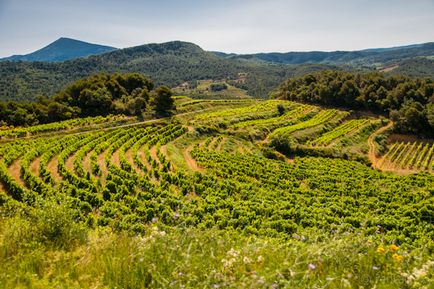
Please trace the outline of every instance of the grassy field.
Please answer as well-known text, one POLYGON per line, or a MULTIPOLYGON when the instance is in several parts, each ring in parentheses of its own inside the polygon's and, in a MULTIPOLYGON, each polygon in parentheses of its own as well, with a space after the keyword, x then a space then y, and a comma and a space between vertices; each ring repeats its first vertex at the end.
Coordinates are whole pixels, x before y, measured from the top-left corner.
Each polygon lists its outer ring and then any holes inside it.
POLYGON ((248 99, 216 100, 196 99, 180 96, 176 98, 177 115, 157 120, 129 120, 97 119, 74 123, 52 125, 57 135, 29 128, 17 135, 3 131, 5 138, 0 144, 0 281, 1 288, 434 288, 434 177, 429 169, 433 165, 432 145, 428 143, 392 143, 383 153, 377 151, 379 136, 390 124, 387 120, 373 117, 357 117, 350 111, 343 111, 286 101, 260 101, 248 99), (375 163, 390 167, 388 173, 371 167, 372 155, 375 163), (404 175, 395 170, 397 164, 410 171, 404 175))

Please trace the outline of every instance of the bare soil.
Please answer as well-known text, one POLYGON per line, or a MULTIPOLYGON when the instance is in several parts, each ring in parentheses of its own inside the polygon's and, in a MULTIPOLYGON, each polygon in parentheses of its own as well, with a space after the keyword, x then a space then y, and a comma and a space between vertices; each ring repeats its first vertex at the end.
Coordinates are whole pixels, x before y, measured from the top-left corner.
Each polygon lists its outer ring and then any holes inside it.
POLYGON ((188 148, 183 151, 183 156, 187 164, 187 165, 192 171, 203 172, 204 170, 198 166, 195 160, 191 157, 190 152, 193 149, 194 145, 190 145, 188 148))
POLYGON ((40 161, 40 157, 38 157, 32 161, 29 167, 31 173, 35 175, 35 176, 39 176, 40 175, 39 173, 40 161))
POLYGON ((20 171, 21 165, 21 161, 18 159, 13 162, 9 168, 9 172, 12 177, 22 186, 25 187, 25 184, 21 177, 21 173, 20 171))
POLYGON ((61 182, 62 180, 62 178, 58 172, 58 156, 55 156, 48 162, 47 167, 48 171, 50 172, 53 177, 56 183, 57 182, 61 182))

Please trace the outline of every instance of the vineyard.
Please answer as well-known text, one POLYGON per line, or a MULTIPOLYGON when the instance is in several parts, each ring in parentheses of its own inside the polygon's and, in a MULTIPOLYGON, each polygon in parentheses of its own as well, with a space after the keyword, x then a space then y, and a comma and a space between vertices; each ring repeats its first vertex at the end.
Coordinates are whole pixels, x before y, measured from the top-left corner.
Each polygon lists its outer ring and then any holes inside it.
MULTIPOLYGON (((3 131, 3 136, 10 136, 0 145, 0 204, 4 208, 19 208, 27 210, 38 207, 45 200, 51 200, 76 210, 76 220, 90 228, 110 228, 115 232, 127 232, 144 237, 156 227, 168 231, 178 228, 221 231, 287 242, 309 238, 313 240, 340 238, 345 235, 354 234, 365 237, 373 247, 383 244, 396 244, 410 251, 427 247, 433 250, 434 228, 434 175, 421 173, 404 176, 381 172, 355 160, 366 158, 368 137, 385 124, 383 120, 371 118, 353 118, 349 112, 286 101, 220 100, 196 100, 180 97, 177 101, 178 115, 156 120, 123 123, 113 119, 95 120, 95 126, 80 130, 90 120, 55 124, 49 128, 3 131), (55 136, 46 134, 47 130, 61 131, 64 127, 69 130, 55 136), (33 138, 19 138, 29 134, 33 138)), ((394 143, 382 159, 382 167, 418 171, 434 171, 434 145, 427 143, 394 143)), ((352 280, 348 280, 352 284, 362 284, 352 280)))
POLYGON ((414 172, 421 171, 434 172, 434 144, 430 143, 416 142, 396 142, 392 144, 387 152, 380 161, 379 167, 384 170, 390 170, 400 172, 414 172))

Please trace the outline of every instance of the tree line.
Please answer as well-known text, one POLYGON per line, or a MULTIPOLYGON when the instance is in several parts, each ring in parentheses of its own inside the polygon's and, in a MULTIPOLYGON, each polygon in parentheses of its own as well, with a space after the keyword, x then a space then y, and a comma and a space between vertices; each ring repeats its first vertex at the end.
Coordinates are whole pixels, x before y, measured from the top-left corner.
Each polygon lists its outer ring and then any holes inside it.
POLYGON ((273 96, 283 99, 320 104, 330 106, 370 111, 379 114, 383 114, 391 118, 395 123, 395 130, 402 133, 413 133, 430 136, 434 136, 434 81, 429 78, 412 78, 401 76, 392 76, 388 77, 379 73, 354 73, 338 71, 324 71, 305 75, 301 77, 292 78, 283 83, 273 96))
POLYGON ((99 73, 77 81, 69 85, 63 90, 50 99, 41 97, 35 102, 24 102, 24 103, 12 101, 6 102, 0 102, 0 124, 11 126, 24 126, 48 123, 81 117, 98 116, 105 116, 110 114, 139 115, 146 111, 153 110, 158 115, 168 115, 173 107, 172 91, 167 87, 162 85, 154 90, 154 82, 140 73, 127 73, 123 74, 117 73, 112 74, 104 73, 99 73))

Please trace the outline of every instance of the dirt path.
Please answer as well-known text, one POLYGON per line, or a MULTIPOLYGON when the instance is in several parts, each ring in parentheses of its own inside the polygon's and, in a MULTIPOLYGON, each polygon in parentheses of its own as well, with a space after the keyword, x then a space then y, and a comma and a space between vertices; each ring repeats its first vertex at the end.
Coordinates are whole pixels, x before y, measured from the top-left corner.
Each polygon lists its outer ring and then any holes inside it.
POLYGON ((66 161, 65 164, 66 169, 70 171, 70 172, 74 172, 75 171, 74 168, 74 164, 75 154, 73 154, 69 156, 66 161))
POLYGON ((378 159, 376 155, 376 148, 374 138, 392 127, 394 122, 390 121, 387 125, 380 128, 371 134, 368 139, 368 143, 369 149, 368 156, 374 168, 378 168, 381 166, 379 166, 382 162, 382 158, 378 159))
POLYGON ((191 157, 190 153, 194 146, 194 144, 192 144, 183 151, 183 156, 187 164, 187 165, 192 171, 203 172, 203 169, 198 166, 195 160, 191 157))
POLYGON ((97 163, 100 169, 101 174, 100 175, 101 184, 104 185, 105 185, 105 181, 107 176, 107 168, 105 162, 105 157, 107 153, 107 150, 104 151, 104 152, 99 155, 98 155, 97 159, 97 163))
POLYGON ((92 175, 91 166, 91 162, 90 158, 93 151, 92 150, 86 154, 83 160, 83 166, 86 172, 87 172, 92 175))
POLYGON ((62 178, 58 172, 58 156, 56 155, 49 161, 47 165, 47 169, 53 177, 53 178, 55 181, 56 182, 61 182, 62 180, 62 178))
POLYGON ((115 166, 120 167, 120 163, 119 150, 117 150, 112 154, 111 159, 111 164, 112 162, 115 166))
POLYGON ((143 175, 143 171, 138 168, 134 161, 133 155, 132 153, 132 149, 130 149, 126 151, 125 156, 128 162, 136 173, 140 175, 143 175))
POLYGON ((39 177, 41 175, 39 174, 40 160, 42 158, 38 157, 37 158, 33 160, 30 164, 29 169, 32 174, 39 177))
POLYGON ((25 184, 21 177, 21 173, 20 171, 21 165, 21 161, 18 159, 13 162, 9 168, 9 172, 12 177, 18 182, 18 184, 24 187, 25 187, 25 184))

